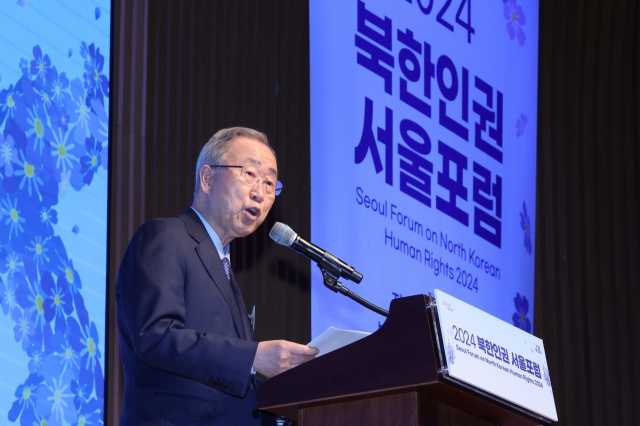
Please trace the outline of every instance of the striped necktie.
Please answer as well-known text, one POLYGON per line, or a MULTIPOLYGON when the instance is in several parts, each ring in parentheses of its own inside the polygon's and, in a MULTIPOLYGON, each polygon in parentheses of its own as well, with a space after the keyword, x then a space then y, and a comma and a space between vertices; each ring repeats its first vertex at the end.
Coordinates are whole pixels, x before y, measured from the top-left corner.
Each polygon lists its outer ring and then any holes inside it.
POLYGON ((229 282, 231 282, 230 275, 230 262, 228 258, 226 257, 224 257, 221 259, 225 273, 229 282))
MULTIPOLYGON (((244 311, 244 307, 240 290, 237 284, 231 281, 230 270, 230 262, 228 258, 224 257, 221 260, 226 275, 231 287, 236 303, 236 305, 241 316, 247 315, 244 311)), ((244 322, 248 322, 248 316, 242 319, 243 323, 241 326, 245 330, 244 326, 244 322)), ((251 339, 251 334, 247 335, 247 331, 242 331, 250 341, 251 339)), ((249 333, 251 333, 251 326, 249 323, 249 333)))

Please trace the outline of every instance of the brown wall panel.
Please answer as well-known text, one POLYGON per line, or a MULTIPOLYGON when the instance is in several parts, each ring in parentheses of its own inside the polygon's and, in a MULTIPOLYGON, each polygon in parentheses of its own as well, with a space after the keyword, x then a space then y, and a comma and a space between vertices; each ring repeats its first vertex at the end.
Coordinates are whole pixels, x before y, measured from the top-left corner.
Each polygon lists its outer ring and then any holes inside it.
POLYGON ((131 236, 144 219, 145 215, 144 193, 146 188, 145 175, 145 125, 147 110, 147 90, 146 86, 147 70, 147 20, 148 6, 146 0, 133 1, 112 1, 112 36, 111 59, 109 171, 109 193, 108 290, 106 359, 105 425, 117 425, 122 402, 123 378, 119 355, 119 345, 115 321, 115 304, 114 287, 117 268, 131 236))
POLYGON ((130 238, 143 222, 152 218, 177 216, 192 203, 197 155, 201 148, 214 132, 221 128, 240 125, 265 131, 277 153, 283 190, 264 224, 252 236, 232 242, 232 264, 247 306, 256 305, 256 340, 281 338, 305 343, 310 340, 310 269, 306 259, 268 239, 268 231, 277 220, 287 223, 303 235, 309 235, 309 118, 308 5, 301 1, 171 1, 155 2, 118 0, 113 3, 113 21, 110 204, 108 384, 107 425, 118 425, 123 380, 118 351, 113 291, 118 267, 130 238))

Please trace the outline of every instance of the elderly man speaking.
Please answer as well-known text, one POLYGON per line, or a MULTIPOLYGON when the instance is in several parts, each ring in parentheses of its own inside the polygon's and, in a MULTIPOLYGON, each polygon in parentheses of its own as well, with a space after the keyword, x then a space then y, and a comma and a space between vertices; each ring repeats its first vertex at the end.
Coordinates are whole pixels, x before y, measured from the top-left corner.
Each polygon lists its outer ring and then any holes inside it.
POLYGON ((196 188, 193 205, 177 218, 151 220, 140 227, 132 239, 121 263, 116 286, 117 316, 125 378, 124 403, 121 418, 121 426, 165 425, 260 425, 260 414, 257 410, 257 382, 255 372, 271 377, 313 358, 317 349, 282 340, 254 343, 245 306, 230 266, 229 244, 233 239, 248 236, 264 221, 282 187, 279 181, 276 158, 264 134, 251 129, 238 127, 220 130, 204 146, 199 156, 196 169, 196 188))

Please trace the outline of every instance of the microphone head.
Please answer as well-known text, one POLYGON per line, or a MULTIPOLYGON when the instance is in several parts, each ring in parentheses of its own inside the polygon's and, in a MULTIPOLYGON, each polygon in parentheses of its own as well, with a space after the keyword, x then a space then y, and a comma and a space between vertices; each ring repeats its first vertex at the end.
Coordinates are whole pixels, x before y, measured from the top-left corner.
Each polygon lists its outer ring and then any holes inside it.
POLYGON ((279 222, 276 222, 270 231, 269 235, 276 243, 290 247, 293 243, 297 236, 297 235, 289 226, 279 222))

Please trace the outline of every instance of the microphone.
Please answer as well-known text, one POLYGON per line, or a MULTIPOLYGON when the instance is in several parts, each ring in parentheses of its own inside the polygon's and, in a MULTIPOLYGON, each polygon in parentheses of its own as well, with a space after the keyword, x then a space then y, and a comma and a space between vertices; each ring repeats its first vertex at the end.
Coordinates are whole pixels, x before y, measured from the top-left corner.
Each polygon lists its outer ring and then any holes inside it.
POLYGON ((276 221, 269 234, 270 238, 279 244, 284 245, 306 256, 318 264, 320 268, 333 275, 337 275, 333 278, 337 279, 341 276, 345 279, 360 283, 364 276, 358 272, 352 267, 328 252, 323 250, 311 243, 306 241, 298 236, 288 225, 276 221))

